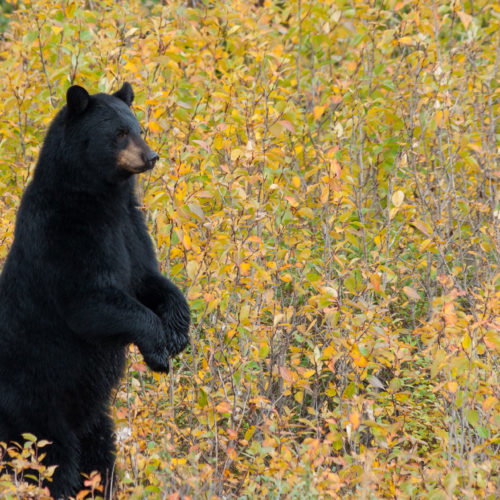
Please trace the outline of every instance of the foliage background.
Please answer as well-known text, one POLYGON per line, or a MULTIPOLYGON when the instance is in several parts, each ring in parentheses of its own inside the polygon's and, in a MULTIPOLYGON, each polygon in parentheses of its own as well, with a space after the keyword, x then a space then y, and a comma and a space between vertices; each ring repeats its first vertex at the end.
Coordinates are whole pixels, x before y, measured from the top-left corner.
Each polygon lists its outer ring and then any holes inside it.
MULTIPOLYGON (((0 60, 1 123, 0 128, 0 259, 4 260, 12 240, 16 209, 33 170, 45 130, 72 83, 82 84, 92 92, 114 90, 126 79, 136 88, 135 110, 161 160, 155 171, 139 180, 145 209, 163 271, 187 292, 193 313, 192 347, 173 362, 173 375, 160 377, 148 371, 135 347, 113 407, 119 444, 117 493, 119 498, 473 498, 499 498, 499 311, 498 76, 500 53, 500 6, 491 1, 326 0, 252 1, 86 2, 37 0, 4 7, 0 60)), ((41 490, 4 476, 0 481, 0 498, 44 496, 41 490)), ((42 452, 31 442, 19 453, 3 457, 21 471, 42 452)), ((79 499, 97 494, 95 479, 79 499)))

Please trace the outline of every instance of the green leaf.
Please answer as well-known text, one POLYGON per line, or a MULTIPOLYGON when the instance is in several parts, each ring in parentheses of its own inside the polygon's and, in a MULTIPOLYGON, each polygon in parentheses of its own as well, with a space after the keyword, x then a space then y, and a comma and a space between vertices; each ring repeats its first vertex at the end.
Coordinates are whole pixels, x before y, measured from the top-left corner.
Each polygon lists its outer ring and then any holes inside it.
POLYGON ((479 415, 477 410, 473 409, 467 413, 467 420, 471 426, 476 427, 478 423, 479 419, 479 415))

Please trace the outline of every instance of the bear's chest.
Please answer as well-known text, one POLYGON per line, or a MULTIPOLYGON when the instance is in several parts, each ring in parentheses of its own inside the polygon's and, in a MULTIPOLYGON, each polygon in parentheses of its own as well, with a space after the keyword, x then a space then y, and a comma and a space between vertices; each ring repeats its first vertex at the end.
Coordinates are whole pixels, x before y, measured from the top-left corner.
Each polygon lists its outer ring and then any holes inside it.
POLYGON ((132 291, 146 259, 146 252, 140 236, 139 231, 131 218, 124 218, 114 229, 113 234, 109 242, 108 248, 110 252, 108 259, 113 262, 113 266, 121 286, 125 289, 132 291))
POLYGON ((98 261, 102 264, 103 270, 106 269, 111 279, 118 288, 125 290, 130 290, 133 277, 134 262, 138 259, 135 253, 134 245, 129 241, 132 236, 129 225, 126 219, 122 218, 118 218, 106 224, 105 231, 101 231, 101 240, 99 246, 99 250, 103 254, 98 261))

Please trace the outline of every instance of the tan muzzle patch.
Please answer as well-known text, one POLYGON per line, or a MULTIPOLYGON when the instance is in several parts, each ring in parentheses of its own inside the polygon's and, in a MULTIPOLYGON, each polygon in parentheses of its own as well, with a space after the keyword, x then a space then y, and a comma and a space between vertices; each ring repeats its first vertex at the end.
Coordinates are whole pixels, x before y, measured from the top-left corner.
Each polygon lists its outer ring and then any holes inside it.
POLYGON ((117 158, 117 163, 118 167, 123 169, 132 173, 136 173, 142 170, 145 165, 143 157, 143 149, 134 140, 129 140, 127 147, 119 152, 117 158))

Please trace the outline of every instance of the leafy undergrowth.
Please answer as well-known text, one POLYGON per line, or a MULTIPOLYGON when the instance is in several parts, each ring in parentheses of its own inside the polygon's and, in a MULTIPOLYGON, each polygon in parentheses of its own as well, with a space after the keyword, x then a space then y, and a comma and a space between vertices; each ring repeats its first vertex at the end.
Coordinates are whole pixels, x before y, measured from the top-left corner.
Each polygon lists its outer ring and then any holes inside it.
MULTIPOLYGON (((134 109, 146 129, 147 140, 163 158, 154 172, 141 178, 139 187, 163 271, 187 292, 193 315, 192 344, 176 361, 170 377, 151 374, 135 347, 113 407, 119 445, 117 498, 499 498, 499 379, 499 258, 498 75, 500 52, 500 7, 488 0, 441 2, 310 0, 287 2, 218 1, 104 2, 22 2, 10 16, 0 48, 1 141, 0 186, 0 259, 4 258, 11 242, 16 209, 34 166, 44 131, 73 81, 93 91, 111 91, 127 79, 137 91, 134 109)), ((20 482, 23 468, 41 456, 30 435, 25 449, 6 457, 20 472, 14 481, 2 476, 0 488, 6 498, 43 496, 41 490, 20 482)), ((91 478, 79 499, 98 495, 98 478, 91 478)))

